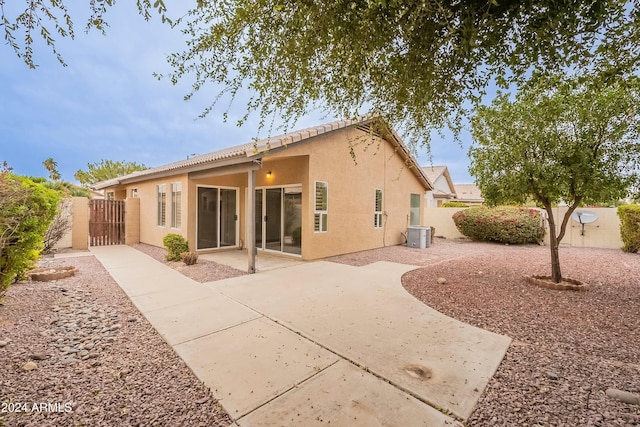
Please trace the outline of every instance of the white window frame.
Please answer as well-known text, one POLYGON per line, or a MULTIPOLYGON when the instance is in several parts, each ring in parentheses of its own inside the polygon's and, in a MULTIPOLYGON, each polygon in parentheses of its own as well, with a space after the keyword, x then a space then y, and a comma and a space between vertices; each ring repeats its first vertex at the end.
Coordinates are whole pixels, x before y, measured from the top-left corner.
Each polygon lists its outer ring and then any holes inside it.
POLYGON ((326 233, 328 230, 328 182, 316 180, 314 183, 314 233, 326 233), (317 198, 318 184, 322 184, 324 188, 325 194, 325 209, 318 209, 317 198), (316 222, 316 218, 318 219, 316 222))
POLYGON ((379 229, 377 228, 382 228, 383 204, 383 190, 377 187, 374 191, 374 228, 379 229), (378 191, 380 194, 380 206, 378 206, 378 191))
POLYGON ((131 198, 138 198, 138 189, 136 188, 132 188, 130 191, 131 198))
POLYGON ((166 184, 157 184, 156 189, 156 194, 157 204, 156 202, 157 210, 157 227, 166 227, 166 184))
POLYGON ((410 220, 410 225, 413 226, 418 226, 421 224, 420 215, 420 210, 422 201, 422 197, 420 194, 412 193, 410 195, 410 219, 415 218, 416 222, 411 222, 410 220), (418 206, 414 207, 412 204, 414 197, 414 195, 418 202, 418 206), (413 209, 417 209, 417 212, 413 211, 413 209), (414 215, 411 214, 413 213, 414 215))
POLYGON ((181 229, 181 219, 182 205, 181 207, 182 199, 182 182, 174 182, 170 184, 171 196, 171 200, 170 227, 173 229, 181 229), (175 196, 178 195, 178 197, 175 196))
POLYGON ((106 200, 115 200, 115 192, 111 191, 110 191, 106 193, 106 200))

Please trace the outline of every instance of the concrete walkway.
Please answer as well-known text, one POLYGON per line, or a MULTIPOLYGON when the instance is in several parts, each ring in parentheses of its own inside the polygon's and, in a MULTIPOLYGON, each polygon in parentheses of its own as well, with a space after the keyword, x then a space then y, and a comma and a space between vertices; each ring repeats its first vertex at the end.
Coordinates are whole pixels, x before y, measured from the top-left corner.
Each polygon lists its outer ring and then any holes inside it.
POLYGON ((353 426, 440 426, 461 425, 449 413, 462 420, 467 419, 480 395, 497 368, 510 342, 508 338, 476 328, 447 317, 417 301, 400 286, 401 274, 416 267, 384 262, 362 267, 355 267, 328 262, 309 263, 205 284, 199 284, 136 250, 125 246, 96 247, 91 250, 156 329, 209 388, 240 426, 348 425, 353 426))

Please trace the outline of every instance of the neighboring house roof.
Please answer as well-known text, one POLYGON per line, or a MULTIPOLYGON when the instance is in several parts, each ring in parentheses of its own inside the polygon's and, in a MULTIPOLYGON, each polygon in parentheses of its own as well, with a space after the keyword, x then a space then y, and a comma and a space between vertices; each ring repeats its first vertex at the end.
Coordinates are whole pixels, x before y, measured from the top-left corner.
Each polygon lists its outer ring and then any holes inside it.
POLYGON ((479 188, 474 184, 459 184, 455 186, 457 197, 460 201, 468 202, 472 202, 483 203, 484 199, 479 188))
POLYGON ((369 116, 364 116, 351 120, 341 120, 272 137, 224 149, 178 161, 126 175, 94 184, 91 188, 99 190, 121 184, 125 184, 143 181, 148 179, 198 171, 247 162, 260 159, 270 151, 283 149, 292 144, 310 140, 315 137, 349 127, 355 127, 366 132, 371 132, 395 145, 408 167, 427 189, 432 189, 433 186, 408 149, 394 130, 385 123, 386 131, 381 134, 379 126, 373 126, 380 123, 380 119, 369 116))
POLYGON ((447 166, 428 166, 426 167, 422 167, 422 170, 432 184, 434 184, 433 195, 436 198, 454 198, 456 195, 456 190, 449 172, 447 166), (438 188, 435 184, 442 176, 447 182, 448 190, 442 188, 438 188))

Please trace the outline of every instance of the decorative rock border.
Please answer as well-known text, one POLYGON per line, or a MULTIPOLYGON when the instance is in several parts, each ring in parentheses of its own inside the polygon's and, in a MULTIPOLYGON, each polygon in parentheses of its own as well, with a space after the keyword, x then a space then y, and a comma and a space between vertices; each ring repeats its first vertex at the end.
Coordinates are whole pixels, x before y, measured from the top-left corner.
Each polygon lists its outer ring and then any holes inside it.
POLYGON ((584 291, 588 289, 589 285, 577 280, 568 278, 562 278, 562 283, 555 283, 550 276, 528 276, 527 281, 531 284, 537 286, 554 290, 565 290, 584 291))
POLYGON ((73 276, 78 270, 78 268, 74 266, 62 266, 60 267, 43 267, 30 270, 26 273, 32 280, 37 281, 48 281, 57 280, 68 277, 73 276))

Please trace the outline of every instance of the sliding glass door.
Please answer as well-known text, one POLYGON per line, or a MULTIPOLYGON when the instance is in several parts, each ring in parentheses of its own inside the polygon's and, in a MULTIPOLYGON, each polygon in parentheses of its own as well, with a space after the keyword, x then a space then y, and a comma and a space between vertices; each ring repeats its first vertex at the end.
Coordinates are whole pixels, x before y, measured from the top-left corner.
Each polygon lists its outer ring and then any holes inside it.
POLYGON ((266 190, 266 200, 264 220, 265 226, 265 249, 277 251, 282 251, 282 189, 278 188, 276 189, 270 188, 266 190))
POLYGON ((238 233, 237 228, 237 189, 232 189, 212 187, 198 187, 197 192, 197 249, 211 249, 223 247, 236 246, 238 233))
POLYGON ((293 187, 284 187, 260 189, 256 189, 256 248, 299 255, 301 254, 301 241, 302 231, 301 227, 302 193, 301 185, 293 187))
POLYGON ((302 191, 301 187, 290 187, 283 189, 284 196, 283 205, 284 210, 283 245, 283 252, 294 254, 301 255, 302 209, 302 191))

